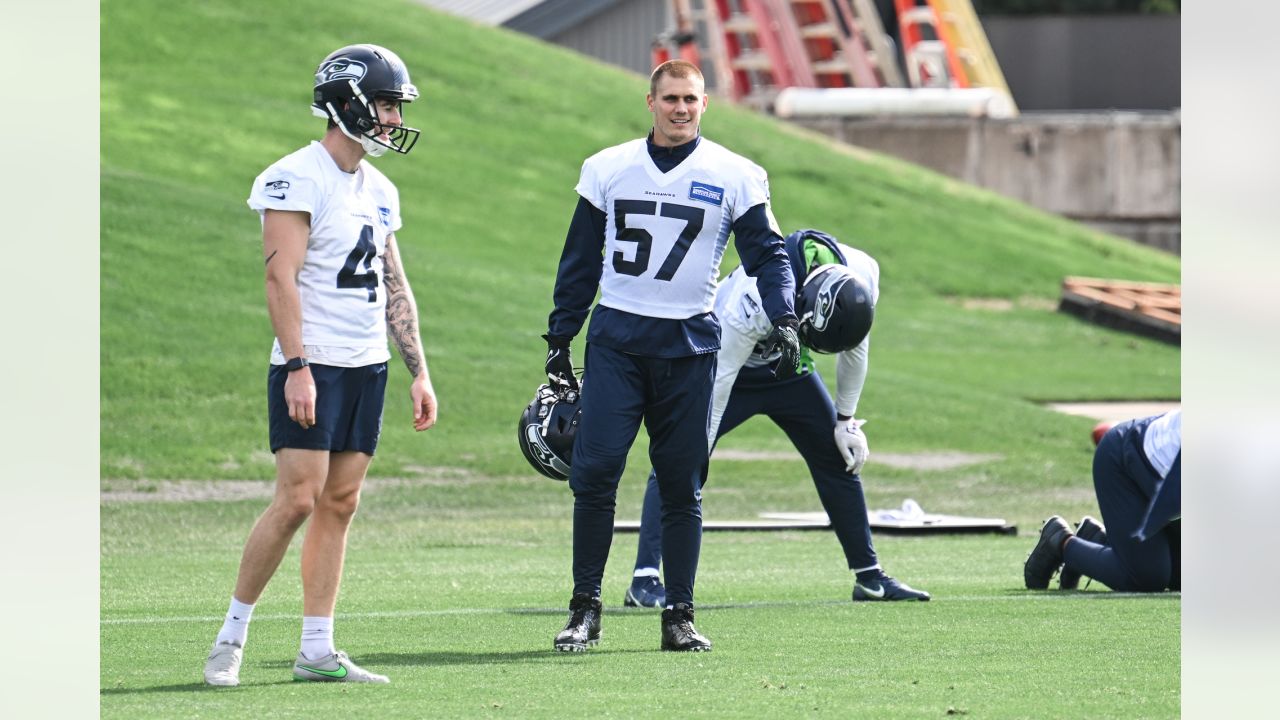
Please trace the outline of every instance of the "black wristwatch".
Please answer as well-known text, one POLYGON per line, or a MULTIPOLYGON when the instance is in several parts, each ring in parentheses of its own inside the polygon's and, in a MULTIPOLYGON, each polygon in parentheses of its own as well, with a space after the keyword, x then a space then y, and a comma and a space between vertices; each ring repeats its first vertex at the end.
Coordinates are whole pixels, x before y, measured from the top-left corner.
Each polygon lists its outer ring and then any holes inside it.
POLYGON ((287 361, 284 366, 287 372, 292 372, 307 367, 309 364, 306 358, 302 357, 296 357, 288 360, 287 361))

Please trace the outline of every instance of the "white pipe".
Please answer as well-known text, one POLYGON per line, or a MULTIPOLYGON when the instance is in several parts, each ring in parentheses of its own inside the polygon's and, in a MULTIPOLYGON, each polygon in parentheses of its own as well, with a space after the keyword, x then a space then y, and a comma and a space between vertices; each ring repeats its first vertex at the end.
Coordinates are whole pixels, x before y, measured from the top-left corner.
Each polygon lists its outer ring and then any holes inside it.
POLYGON ((990 88, 811 88, 790 87, 781 91, 775 99, 775 113, 780 117, 856 116, 895 115, 940 115, 1003 118, 1016 117, 1016 109, 1009 97, 999 90, 990 88))

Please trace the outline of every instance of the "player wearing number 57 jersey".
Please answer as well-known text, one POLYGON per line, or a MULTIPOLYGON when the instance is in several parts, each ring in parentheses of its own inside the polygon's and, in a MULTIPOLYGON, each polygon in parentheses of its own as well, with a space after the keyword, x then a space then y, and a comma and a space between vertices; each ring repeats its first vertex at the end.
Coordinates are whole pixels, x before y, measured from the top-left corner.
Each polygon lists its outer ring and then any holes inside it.
POLYGON ((662 502, 662 544, 669 595, 662 621, 662 649, 708 651, 711 645, 693 626, 693 593, 701 536, 700 480, 708 459, 708 426, 721 330, 713 309, 719 266, 731 231, 745 270, 758 279, 762 302, 773 329, 767 342, 783 350, 792 368, 799 361, 798 321, 793 311, 794 284, 780 234, 770 212, 767 179, 762 168, 699 135, 699 120, 707 102, 702 75, 694 65, 677 59, 661 65, 652 73, 647 103, 654 122, 650 136, 601 151, 584 162, 576 189, 579 198, 559 266, 549 324, 546 370, 552 385, 566 393, 579 391, 569 354, 570 340, 580 332, 598 288, 602 294, 588 327, 585 369, 581 390, 582 420, 575 437, 569 480, 574 496, 573 557, 574 586, 568 623, 553 641, 557 650, 578 651, 596 643, 600 636, 600 586, 612 538, 617 485, 641 422, 645 425, 662 502))
POLYGON ((329 121, 322 139, 279 160, 255 179, 247 204, 262 217, 267 304, 275 336, 267 382, 270 446, 277 464, 275 497, 255 525, 246 542, 230 607, 206 662, 204 676, 208 685, 237 685, 251 612, 301 525, 309 519, 301 551, 303 612, 301 646, 292 669, 295 680, 388 683, 388 678, 362 669, 334 647, 333 622, 348 530, 358 505, 362 483, 379 440, 391 336, 410 374, 415 430, 426 430, 436 422, 436 400, 425 362, 415 302, 405 277, 395 239, 401 224, 398 192, 389 180, 363 158, 391 150, 407 154, 419 132, 403 125, 402 105, 419 97, 404 64, 393 52, 375 45, 351 45, 329 54, 316 69, 312 110, 329 121))

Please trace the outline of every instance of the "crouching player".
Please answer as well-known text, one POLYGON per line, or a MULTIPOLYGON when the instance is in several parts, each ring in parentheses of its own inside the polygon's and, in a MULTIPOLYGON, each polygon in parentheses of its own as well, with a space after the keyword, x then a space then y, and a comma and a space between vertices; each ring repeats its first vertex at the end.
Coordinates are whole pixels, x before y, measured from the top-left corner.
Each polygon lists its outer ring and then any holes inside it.
MULTIPOLYGON (((899 582, 883 572, 873 546, 860 472, 869 455, 866 437, 854 417, 867 374, 870 331, 879 294, 879 265, 868 254, 838 242, 834 237, 816 230, 799 230, 786 238, 785 244, 798 292, 795 308, 801 320, 800 337, 804 353, 798 373, 777 372, 778 353, 766 354, 764 342, 772 327, 764 313, 754 279, 738 268, 721 283, 716 294, 715 313, 722 325, 722 345, 717 358, 710 436, 717 440, 755 415, 766 415, 783 430, 804 458, 855 579, 853 601, 930 600, 930 595, 899 582), (837 393, 834 403, 807 351, 836 354, 837 393)), ((644 501, 634 578, 623 602, 628 606, 662 607, 666 604, 665 589, 659 579, 661 506, 655 474, 651 473, 644 501)))

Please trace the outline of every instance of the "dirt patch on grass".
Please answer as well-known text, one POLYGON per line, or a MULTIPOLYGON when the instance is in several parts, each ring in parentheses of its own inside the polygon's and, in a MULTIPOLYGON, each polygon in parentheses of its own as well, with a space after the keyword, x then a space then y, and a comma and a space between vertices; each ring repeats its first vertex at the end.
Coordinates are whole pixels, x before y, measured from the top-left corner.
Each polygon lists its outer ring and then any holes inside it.
POLYGON ((1032 296, 1023 296, 1016 299, 996 298, 962 297, 951 296, 946 298, 947 302, 967 310, 978 310, 998 312, 1007 312, 1016 308, 1046 311, 1054 311, 1057 307, 1057 300, 1032 296))
POLYGON ((274 482, 264 481, 209 481, 187 480, 159 481, 151 480, 123 481, 105 481, 99 496, 102 504, 125 502, 179 502, 202 501, 232 501, 252 499, 271 498, 274 492, 274 482))
POLYGON ((1062 413, 1090 418, 1102 421, 1114 422, 1160 414, 1181 406, 1179 400, 1171 401, 1123 401, 1046 403, 1048 407, 1062 413))
MULTIPOLYGON (((224 502, 269 499, 274 495, 275 484, 273 480, 108 480, 101 483, 100 504, 135 502, 186 502, 209 501, 224 502)), ((475 474, 466 469, 442 467, 425 469, 422 475, 413 477, 366 479, 362 493, 367 494, 398 488, 460 483, 473 478, 475 474)))
MULTIPOLYGON (((229 502, 248 500, 269 500, 274 494, 275 482, 270 480, 145 480, 103 480, 100 492, 100 503, 229 502)), ((957 452, 928 452, 911 454, 873 453, 871 463, 902 469, 921 470, 945 470, 1002 460, 1003 456, 996 454, 977 454, 957 452)), ((451 467, 422 468, 405 468, 421 473, 410 477, 374 478, 366 480, 363 492, 367 494, 401 488, 472 483, 479 477, 470 469, 451 467)), ((723 460, 756 461, 803 460, 796 451, 761 451, 722 449, 716 451, 712 457, 723 460)))
POLYGON ((972 465, 983 464, 1003 460, 1004 456, 999 454, 981 454, 957 452, 927 452, 910 454, 871 453, 869 463, 873 464, 878 463, 901 469, 932 470, 947 470, 972 465))
MULTIPOLYGON (((958 452, 933 452, 902 454, 872 452, 869 464, 882 464, 893 468, 917 470, 945 470, 1002 460, 1004 456, 997 454, 978 454, 958 452)), ((745 461, 755 461, 802 460, 801 456, 795 451, 757 451, 734 449, 719 449, 713 455, 713 459, 745 461)))

